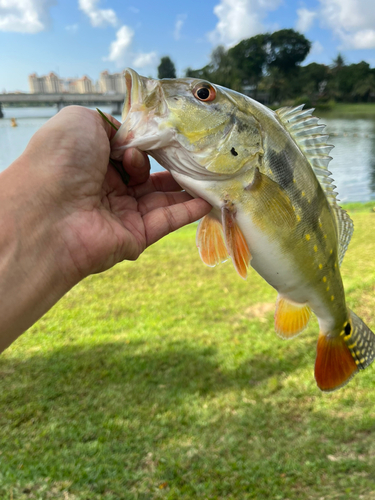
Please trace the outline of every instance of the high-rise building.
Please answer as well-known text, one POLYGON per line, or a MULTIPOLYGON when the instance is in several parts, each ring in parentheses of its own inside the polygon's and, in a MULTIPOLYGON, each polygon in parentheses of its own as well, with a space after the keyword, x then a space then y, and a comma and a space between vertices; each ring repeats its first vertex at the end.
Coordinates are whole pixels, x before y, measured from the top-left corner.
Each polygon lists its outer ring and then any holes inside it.
POLYGON ((38 77, 36 73, 29 75, 28 79, 29 81, 30 92, 33 93, 44 93, 46 92, 45 81, 45 77, 38 77))
POLYGON ((47 76, 43 76, 39 77, 35 73, 29 76, 29 85, 31 93, 58 93, 62 91, 59 77, 55 73, 51 72, 47 76))
POLYGON ((83 76, 83 77, 75 81, 76 92, 83 94, 89 93, 93 93, 94 92, 94 88, 91 79, 86 76, 83 76))
POLYGON ((120 93, 124 94, 126 91, 126 85, 125 81, 124 72, 111 74, 107 71, 100 72, 99 83, 100 91, 104 93, 120 93))
POLYGON ((55 73, 51 72, 46 76, 44 77, 45 79, 46 92, 49 93, 60 93, 61 91, 60 79, 59 78, 55 73))

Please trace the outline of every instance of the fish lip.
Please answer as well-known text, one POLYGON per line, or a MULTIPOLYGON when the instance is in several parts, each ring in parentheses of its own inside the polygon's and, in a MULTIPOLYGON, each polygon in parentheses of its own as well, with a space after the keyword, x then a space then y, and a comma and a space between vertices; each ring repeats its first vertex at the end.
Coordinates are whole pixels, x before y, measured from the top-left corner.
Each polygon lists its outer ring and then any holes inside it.
POLYGON ((124 102, 122 114, 122 120, 125 121, 130 111, 133 104, 138 102, 140 104, 142 97, 140 90, 140 85, 139 76, 132 68, 127 68, 124 70, 124 74, 126 89, 124 102))

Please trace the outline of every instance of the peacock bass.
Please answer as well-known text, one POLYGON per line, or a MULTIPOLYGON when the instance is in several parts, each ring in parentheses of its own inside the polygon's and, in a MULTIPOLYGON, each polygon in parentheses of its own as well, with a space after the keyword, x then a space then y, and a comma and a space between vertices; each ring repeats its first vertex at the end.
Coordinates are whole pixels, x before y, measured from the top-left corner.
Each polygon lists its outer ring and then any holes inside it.
POLYGON ((375 335, 347 306, 339 268, 353 232, 353 224, 347 213, 339 207, 328 167, 332 147, 326 143, 328 136, 322 134, 324 128, 312 114, 313 110, 304 110, 302 106, 272 111, 251 98, 209 82, 190 78, 157 80, 145 78, 130 69, 125 72, 127 90, 123 110, 123 122, 111 143, 112 159, 121 159, 126 148, 135 147, 148 153, 170 172, 178 183, 194 197, 201 197, 212 205, 212 211, 199 222, 196 239, 201 258, 206 265, 214 266, 230 257, 239 275, 245 279, 250 265, 278 292, 275 314, 275 330, 281 337, 289 339, 300 333, 307 325, 313 311, 317 317, 320 329, 315 367, 315 377, 319 388, 324 391, 332 391, 344 385, 358 370, 366 368, 375 358, 375 335))

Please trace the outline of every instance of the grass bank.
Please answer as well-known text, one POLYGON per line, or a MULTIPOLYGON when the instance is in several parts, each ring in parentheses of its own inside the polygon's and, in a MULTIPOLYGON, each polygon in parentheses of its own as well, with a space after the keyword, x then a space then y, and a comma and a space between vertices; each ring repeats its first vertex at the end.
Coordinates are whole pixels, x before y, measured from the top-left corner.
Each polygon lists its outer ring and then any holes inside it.
MULTIPOLYGON (((213 269, 202 266, 195 247, 195 225, 188 226, 150 248, 136 263, 125 262, 104 274, 90 277, 70 292, 43 318, 0 357, 0 498, 8 500, 50 499, 77 500, 229 499, 299 500, 338 499, 375 499, 375 377, 374 366, 355 377, 348 386, 337 392, 324 394, 317 389, 313 376, 317 328, 315 319, 301 336, 289 342, 278 339, 273 328, 275 292, 252 271, 245 282, 236 275, 230 261, 213 269)), ((342 268, 348 304, 375 330, 375 215, 372 204, 364 206, 350 205, 356 229, 342 268)))
POLYGON ((335 103, 331 106, 327 107, 317 108, 316 115, 329 117, 336 118, 370 118, 375 119, 375 103, 335 103))

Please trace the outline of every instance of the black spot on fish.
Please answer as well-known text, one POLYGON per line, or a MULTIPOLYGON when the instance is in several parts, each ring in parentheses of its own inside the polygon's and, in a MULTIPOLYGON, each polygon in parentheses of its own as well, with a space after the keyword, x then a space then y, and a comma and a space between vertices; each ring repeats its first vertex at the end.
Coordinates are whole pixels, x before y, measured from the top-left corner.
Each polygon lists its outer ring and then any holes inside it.
POLYGON ((238 154, 234 147, 232 147, 231 152, 232 155, 234 156, 238 156, 238 154))
POLYGON ((292 163, 290 160, 286 151, 281 151, 278 153, 271 148, 269 148, 267 154, 269 164, 272 171, 274 175, 274 179, 282 188, 286 189, 293 182, 294 174, 292 163))
POLYGON ((220 105, 216 104, 210 104, 210 112, 215 111, 213 112, 218 112, 222 113, 222 109, 220 105))
POLYGON ((347 323, 344 329, 345 335, 346 336, 350 335, 351 331, 351 327, 350 323, 347 323))

